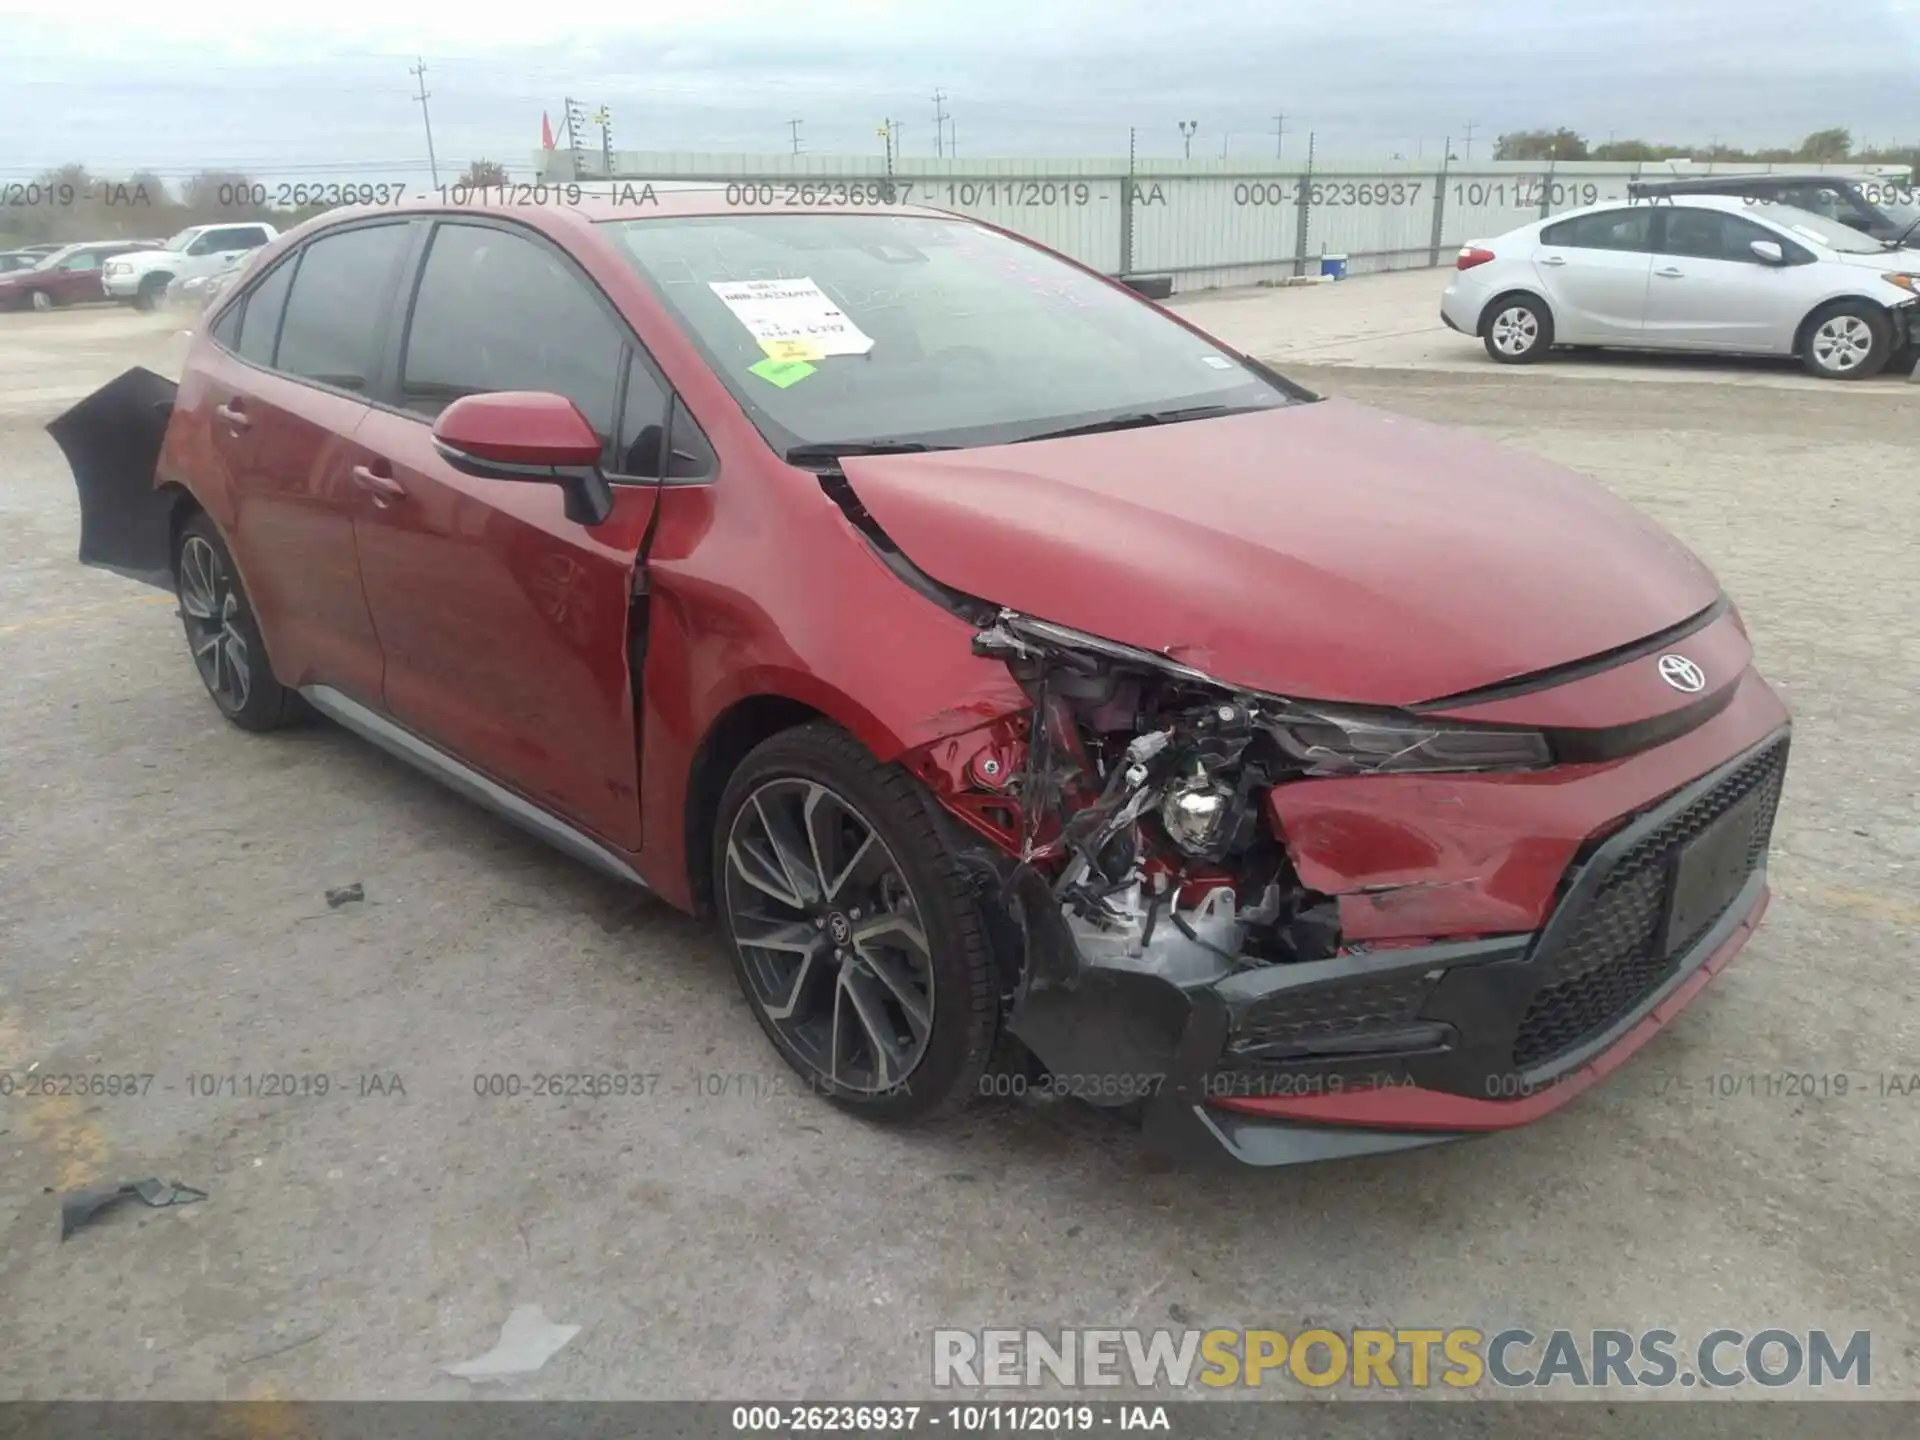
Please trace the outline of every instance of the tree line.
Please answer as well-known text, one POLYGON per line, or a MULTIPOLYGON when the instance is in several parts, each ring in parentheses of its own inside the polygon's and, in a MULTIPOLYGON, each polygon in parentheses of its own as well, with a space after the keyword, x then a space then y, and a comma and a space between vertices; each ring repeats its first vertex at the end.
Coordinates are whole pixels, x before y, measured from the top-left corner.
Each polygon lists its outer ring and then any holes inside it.
POLYGON ((1493 159, 1503 161, 1569 161, 1649 162, 1683 158, 1703 163, 1834 164, 1838 163, 1907 165, 1920 172, 1920 146, 1912 145, 1856 150, 1850 129, 1838 126, 1809 133, 1797 146, 1756 149, 1746 149, 1714 142, 1706 145, 1650 143, 1641 139, 1613 140, 1594 145, 1578 132, 1565 127, 1511 132, 1498 136, 1493 159))
MULTIPOLYGON (((333 197, 349 187, 326 181, 265 184, 242 172, 208 169, 172 186, 153 171, 136 171, 124 177, 99 176, 77 162, 45 171, 29 181, 0 181, 0 249, 36 244, 125 239, 161 240, 188 226, 219 222, 264 221, 284 230, 347 200, 333 197), (285 192, 307 203, 276 204, 285 192)), ((504 166, 492 160, 474 160, 454 183, 467 186, 503 185, 508 179, 504 166)), ((401 182, 375 182, 370 188, 377 194, 391 193, 401 182)))

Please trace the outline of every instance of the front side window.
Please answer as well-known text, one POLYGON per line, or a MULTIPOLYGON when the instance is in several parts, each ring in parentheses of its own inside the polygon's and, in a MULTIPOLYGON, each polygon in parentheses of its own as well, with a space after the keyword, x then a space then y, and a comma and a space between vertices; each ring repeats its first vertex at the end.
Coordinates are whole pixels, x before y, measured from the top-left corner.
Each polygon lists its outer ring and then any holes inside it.
POLYGON ((1541 234, 1541 243, 1561 247, 1636 252, 1647 250, 1651 224, 1651 210, 1642 208, 1603 211, 1576 217, 1547 227, 1541 234))
POLYGON ((608 222, 621 253, 655 291, 773 448, 860 443, 989 444, 1035 438, 1052 431, 1146 414, 1169 418, 1284 406, 1293 396, 1158 309, 1030 245, 959 219, 878 214, 733 215, 608 222))
POLYGON ((1665 229, 1659 248, 1662 254, 1712 260, 1752 259, 1751 255, 1745 253, 1743 243, 1739 247, 1742 253, 1734 254, 1735 245, 1726 222, 1733 218, 1717 210, 1675 207, 1665 211, 1665 229))
POLYGON ((563 395, 576 405, 605 442, 613 434, 615 404, 626 341, 581 278, 552 249, 529 238, 494 227, 445 222, 435 229, 416 295, 401 368, 401 402, 409 409, 432 418, 458 397, 500 391, 543 391, 563 395))
POLYGON ((377 367, 379 339, 394 270, 406 250, 407 224, 393 223, 322 234, 304 246, 285 309, 275 365, 279 370, 353 392, 365 392, 377 367))

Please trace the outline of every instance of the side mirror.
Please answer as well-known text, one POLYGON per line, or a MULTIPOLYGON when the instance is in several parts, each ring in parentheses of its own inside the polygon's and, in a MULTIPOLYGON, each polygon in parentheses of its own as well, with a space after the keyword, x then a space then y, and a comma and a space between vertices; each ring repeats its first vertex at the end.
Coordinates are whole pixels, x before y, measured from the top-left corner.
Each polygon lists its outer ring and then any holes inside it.
POLYGON ((1781 244, 1768 240, 1757 240, 1750 242, 1750 251, 1764 263, 1772 265, 1781 265, 1785 263, 1785 254, 1781 244))
POLYGON ((591 526, 603 523, 613 511, 612 491, 600 468, 603 442, 575 405, 563 396, 544 392, 498 392, 464 397, 447 406, 432 427, 436 448, 447 463, 460 472, 482 478, 554 484, 563 490, 566 517, 574 523, 591 526))

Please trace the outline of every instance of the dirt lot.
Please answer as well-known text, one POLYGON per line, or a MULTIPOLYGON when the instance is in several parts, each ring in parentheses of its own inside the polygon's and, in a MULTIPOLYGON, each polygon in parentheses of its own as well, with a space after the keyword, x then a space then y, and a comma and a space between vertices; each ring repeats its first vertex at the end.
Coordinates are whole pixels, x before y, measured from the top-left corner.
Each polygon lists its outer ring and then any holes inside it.
POLYGON ((134 1097, 14 1096, 0 1118, 0 1397, 465 1397, 469 1386, 438 1368, 486 1351, 511 1307, 534 1302, 581 1334, 513 1395, 591 1397, 924 1396, 934 1326, 1529 1326, 1872 1330, 1875 1393, 1920 1396, 1913 1198, 1920 1190, 1920 1094, 1881 1095, 1879 1077, 1920 1073, 1914 945, 1920 914, 1916 744, 1920 394, 1908 386, 1757 387, 1735 366, 1714 384, 1363 368, 1294 371, 1322 389, 1485 432, 1592 473, 1672 527, 1721 573, 1799 724, 1773 861, 1777 899, 1762 933, 1692 1009, 1608 1084, 1531 1130, 1479 1143, 1334 1166, 1203 1179, 1145 1164, 1130 1131, 1074 1106, 983 1105, 934 1133, 884 1133, 792 1094, 703 927, 586 871, 329 726, 258 738, 229 728, 202 695, 166 597, 77 565, 74 492, 42 424, 134 358, 163 365, 179 346, 166 321, 100 311, 0 318, 0 1073, 153 1075, 134 1097), (55 1191, 155 1174, 205 1188, 210 1199, 182 1210, 119 1212, 61 1245, 55 1191), (562 1101, 478 1097, 474 1076, 658 1071, 653 1097, 562 1101), (250 1097, 244 1076, 329 1076, 326 1096, 250 1097), (1800 1097, 1765 1084, 1780 1075, 1849 1076, 1849 1094, 1800 1097), (1756 1090, 1714 1098, 1717 1076, 1762 1077, 1756 1090), (366 900, 330 909, 323 892, 355 881, 366 900))

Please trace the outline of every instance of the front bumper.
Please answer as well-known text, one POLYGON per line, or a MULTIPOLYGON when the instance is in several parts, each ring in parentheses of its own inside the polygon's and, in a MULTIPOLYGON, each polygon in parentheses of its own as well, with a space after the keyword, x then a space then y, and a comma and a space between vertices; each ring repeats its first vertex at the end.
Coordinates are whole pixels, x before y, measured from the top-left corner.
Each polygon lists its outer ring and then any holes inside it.
MULTIPOLYGON (((1326 961, 1245 969, 1209 986, 1185 991, 1157 977, 1081 966, 1068 983, 1028 984, 1008 1023, 1056 1073, 1068 1071, 1086 1096, 1144 1094, 1147 1143, 1176 1158, 1276 1165, 1417 1147, 1528 1123, 1559 1107, 1614 1069, 1673 1017, 1742 946, 1767 907, 1766 854, 1787 760, 1789 728, 1782 722, 1711 769, 1588 840, 1566 867, 1537 931, 1353 949, 1326 961)), ((1771 718, 1778 705, 1766 694, 1746 702, 1771 718)), ((1058 955, 1030 973, 1059 976, 1065 969, 1058 955)))

